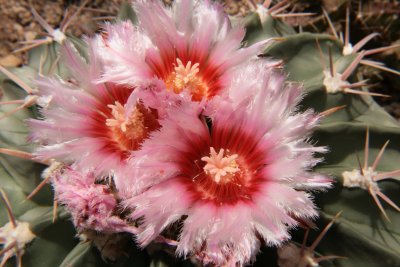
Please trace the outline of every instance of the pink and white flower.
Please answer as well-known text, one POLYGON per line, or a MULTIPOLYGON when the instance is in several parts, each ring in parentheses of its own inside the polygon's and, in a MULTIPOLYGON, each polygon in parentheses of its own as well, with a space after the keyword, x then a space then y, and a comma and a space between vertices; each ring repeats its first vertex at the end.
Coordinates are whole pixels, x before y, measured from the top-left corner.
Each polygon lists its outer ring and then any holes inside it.
MULTIPOLYGON (((103 69, 92 47, 90 51, 90 63, 88 64, 82 59, 70 44, 66 44, 63 48, 63 54, 73 78, 67 81, 56 78, 43 77, 38 79, 39 95, 38 104, 42 107, 40 111, 44 118, 43 120, 30 120, 29 124, 32 131, 30 138, 41 145, 36 152, 36 156, 42 160, 55 159, 66 164, 76 163, 82 170, 92 170, 99 174, 107 176, 122 166, 132 151, 140 147, 141 142, 148 137, 149 133, 159 127, 157 110, 148 106, 141 100, 141 96, 149 98, 145 94, 155 94, 149 86, 145 91, 109 82, 98 83, 103 69)), ((164 98, 160 97, 160 103, 153 103, 158 99, 153 96, 151 106, 160 107, 167 105, 164 98)))
POLYGON ((151 78, 156 77, 163 81, 167 89, 176 93, 186 90, 192 95, 192 99, 198 101, 204 98, 209 99, 218 94, 229 82, 233 68, 253 57, 262 50, 267 41, 260 42, 249 47, 241 48, 241 43, 245 34, 244 28, 239 26, 232 27, 229 18, 223 12, 222 8, 208 1, 177 0, 171 8, 164 7, 160 1, 153 1, 138 1, 133 4, 138 16, 139 26, 135 26, 129 21, 105 25, 104 34, 97 38, 98 48, 106 66, 103 80, 110 81, 121 84, 130 84, 136 86, 151 78))
POLYGON ((177 254, 182 255, 196 255, 204 264, 225 265, 243 265, 253 260, 262 242, 272 245, 279 245, 290 237, 288 231, 298 225, 300 220, 314 218, 317 214, 311 195, 306 191, 329 188, 330 179, 310 170, 322 159, 315 158, 313 154, 326 152, 325 147, 314 147, 309 140, 310 131, 317 125, 319 116, 309 110, 301 113, 296 110, 301 97, 302 87, 284 83, 284 75, 270 68, 270 62, 257 61, 236 69, 236 77, 229 86, 228 97, 217 97, 211 100, 203 113, 204 103, 193 102, 185 103, 170 112, 176 116, 168 116, 160 121, 163 130, 152 132, 149 138, 143 142, 141 150, 133 152, 130 162, 131 170, 130 182, 142 185, 142 192, 125 200, 124 204, 132 210, 131 219, 140 219, 142 231, 137 235, 140 245, 145 246, 171 225, 178 222, 182 225, 177 244, 177 254), (211 114, 208 119, 204 118, 204 113, 211 114), (247 92, 244 98, 238 91, 247 92))

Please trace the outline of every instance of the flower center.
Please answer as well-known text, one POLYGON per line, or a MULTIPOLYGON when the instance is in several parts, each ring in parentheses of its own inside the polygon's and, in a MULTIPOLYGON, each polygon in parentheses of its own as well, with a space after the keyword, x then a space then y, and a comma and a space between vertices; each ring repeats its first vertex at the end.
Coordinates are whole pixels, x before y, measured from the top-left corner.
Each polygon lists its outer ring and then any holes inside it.
POLYGON ((128 113, 123 105, 117 101, 112 105, 107 105, 111 110, 111 118, 106 119, 106 125, 111 129, 111 137, 118 145, 121 150, 128 151, 138 149, 143 140, 148 137, 149 133, 159 127, 156 114, 150 110, 146 109, 142 104, 138 103, 132 111, 128 113))
POLYGON ((176 59, 177 65, 174 64, 174 71, 167 77, 166 81, 166 85, 168 89, 176 93, 181 93, 185 89, 189 90, 192 96, 193 100, 200 101, 203 97, 207 95, 208 88, 199 75, 199 63, 192 64, 191 60, 187 62, 186 67, 179 58, 176 59))
POLYGON ((224 156, 224 149, 219 150, 218 154, 212 146, 210 149, 210 157, 202 157, 201 160, 207 163, 203 168, 206 174, 210 175, 217 184, 225 184, 229 182, 234 178, 235 174, 240 171, 239 166, 236 161, 238 155, 236 154, 224 156))

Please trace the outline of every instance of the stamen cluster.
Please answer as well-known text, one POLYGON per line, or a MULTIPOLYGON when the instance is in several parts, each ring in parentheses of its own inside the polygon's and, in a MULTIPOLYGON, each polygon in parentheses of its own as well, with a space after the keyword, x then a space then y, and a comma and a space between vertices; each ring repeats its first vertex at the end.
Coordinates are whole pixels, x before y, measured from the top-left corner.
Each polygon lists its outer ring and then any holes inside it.
POLYGON ((232 177, 235 173, 240 171, 239 167, 235 160, 239 156, 236 154, 229 156, 224 156, 224 148, 219 150, 218 155, 212 146, 210 149, 210 157, 202 157, 201 160, 207 163, 203 168, 206 173, 211 175, 216 183, 226 183, 230 181, 232 177))

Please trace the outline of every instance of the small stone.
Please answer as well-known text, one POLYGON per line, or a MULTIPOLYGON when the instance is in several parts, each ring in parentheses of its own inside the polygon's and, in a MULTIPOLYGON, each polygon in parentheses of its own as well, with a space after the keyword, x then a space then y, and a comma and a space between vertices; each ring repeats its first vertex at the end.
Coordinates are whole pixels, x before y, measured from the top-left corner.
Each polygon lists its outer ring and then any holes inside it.
POLYGON ((16 24, 13 25, 13 29, 16 31, 19 36, 23 35, 24 33, 24 29, 21 25, 16 23, 16 24))
POLYGON ((224 8, 225 12, 226 12, 230 15, 236 15, 239 11, 239 7, 237 3, 233 1, 226 1, 224 8))
POLYGON ((27 41, 31 41, 35 39, 37 35, 38 34, 32 31, 26 31, 24 34, 25 40, 27 41))
POLYGON ((22 60, 18 57, 12 54, 5 56, 0 58, 0 65, 7 67, 16 67, 22 64, 22 60))

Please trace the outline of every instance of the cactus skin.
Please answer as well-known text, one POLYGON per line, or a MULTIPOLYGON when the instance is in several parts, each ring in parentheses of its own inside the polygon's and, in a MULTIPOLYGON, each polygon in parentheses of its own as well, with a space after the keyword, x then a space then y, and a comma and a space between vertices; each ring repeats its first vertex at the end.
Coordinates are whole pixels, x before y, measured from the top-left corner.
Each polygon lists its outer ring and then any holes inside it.
MULTIPOLYGON (((355 59, 354 55, 342 56, 343 45, 326 35, 305 33, 296 33, 294 29, 280 21, 270 18, 262 21, 256 12, 246 18, 247 31, 246 40, 249 45, 259 40, 271 37, 286 37, 283 41, 279 42, 265 52, 262 56, 269 56, 283 60, 289 80, 303 83, 307 93, 302 103, 303 109, 312 108, 319 112, 346 104, 345 108, 323 119, 313 138, 321 146, 328 146, 330 150, 323 163, 316 167, 317 171, 333 176, 336 180, 335 188, 325 193, 316 196, 317 204, 320 208, 321 218, 316 222, 320 230, 341 210, 343 213, 315 250, 323 255, 340 255, 348 258, 324 262, 322 266, 400 266, 400 229, 400 214, 384 203, 384 208, 391 222, 385 219, 367 191, 358 188, 352 189, 342 187, 342 171, 350 171, 358 167, 356 154, 363 158, 365 132, 368 126, 370 133, 370 157, 374 158, 387 139, 391 141, 378 167, 378 171, 392 171, 398 169, 400 156, 400 125, 380 107, 371 97, 346 94, 327 94, 323 84, 323 68, 316 42, 317 38, 326 61, 330 50, 336 70, 341 72, 355 59)), ((20 221, 28 222, 32 231, 37 237, 27 247, 22 261, 24 266, 41 266, 45 267, 62 266, 197 266, 188 260, 176 259, 165 246, 153 244, 145 251, 139 251, 131 240, 124 249, 128 256, 122 257, 113 263, 103 261, 98 251, 90 242, 83 243, 74 237, 76 233, 68 214, 62 207, 58 209, 55 224, 52 212, 53 196, 51 187, 47 185, 30 200, 24 201, 27 195, 41 182, 40 175, 45 165, 0 154, 0 186, 8 195, 16 217, 20 221), (166 250, 161 252, 160 247, 166 250)), ((22 110, 0 121, 0 147, 32 152, 32 147, 27 141, 28 130, 24 123, 25 119, 38 116, 37 109, 33 108, 22 110)), ((41 55, 47 53, 46 59, 40 68, 44 74, 54 70, 55 74, 67 79, 70 75, 61 62, 57 63, 56 68, 52 68, 60 47, 56 43, 37 47, 30 52, 30 60, 28 65, 12 71, 30 85, 39 69, 41 55)), ((20 99, 26 96, 23 90, 5 76, 0 74, 0 85, 3 90, 2 101, 20 99)), ((277 266, 276 248, 263 248, 253 266, 277 266)), ((395 203, 400 203, 400 186, 397 182, 385 181, 380 184, 382 191, 395 203)), ((119 16, 121 20, 128 19, 136 23, 136 16, 129 5, 123 5, 119 16)), ((68 35, 69 40, 73 42, 84 58, 86 54, 82 41, 68 35)), ((294 242, 302 243, 304 230, 297 230, 292 233, 294 242)), ((5 207, 0 205, 0 226, 7 224, 5 207)), ((309 244, 318 235, 317 231, 310 231, 309 244)), ((0 115, 10 108, 2 105, 0 109, 0 115)), ((15 266, 15 262, 12 258, 5 266, 15 266)), ((354 82, 362 80, 354 75, 349 78, 354 82)))

